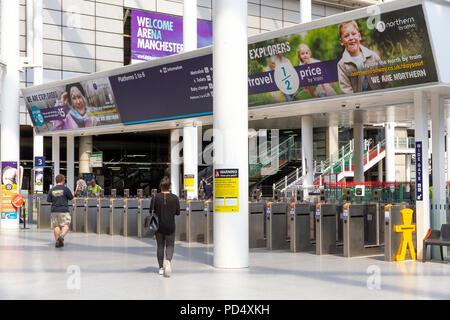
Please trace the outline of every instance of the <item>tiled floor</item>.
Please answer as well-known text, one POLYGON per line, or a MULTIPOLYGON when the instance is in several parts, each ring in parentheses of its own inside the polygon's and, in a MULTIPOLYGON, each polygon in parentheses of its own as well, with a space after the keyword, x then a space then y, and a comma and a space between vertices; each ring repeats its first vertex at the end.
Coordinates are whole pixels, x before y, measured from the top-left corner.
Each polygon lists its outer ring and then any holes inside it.
POLYGON ((317 256, 311 253, 291 253, 284 251, 250 250, 250 268, 229 270, 213 268, 213 247, 199 244, 189 245, 183 241, 176 244, 172 277, 166 278, 157 275, 156 246, 155 240, 92 234, 70 233, 66 238, 64 249, 54 248, 51 230, 38 230, 33 226, 28 230, 10 231, 0 230, 0 299, 218 299, 434 299, 450 299, 450 264, 441 262, 425 263, 411 261, 386 263, 382 256, 346 259, 341 256, 317 256))

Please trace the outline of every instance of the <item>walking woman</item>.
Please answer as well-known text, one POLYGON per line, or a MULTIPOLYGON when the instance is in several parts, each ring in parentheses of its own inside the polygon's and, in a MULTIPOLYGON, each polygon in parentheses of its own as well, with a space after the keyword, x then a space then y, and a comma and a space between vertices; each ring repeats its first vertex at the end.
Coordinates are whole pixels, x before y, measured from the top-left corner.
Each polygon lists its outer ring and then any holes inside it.
POLYGON ((171 261, 174 253, 175 231, 175 215, 180 215, 180 209, 179 198, 170 192, 171 185, 170 180, 167 176, 164 176, 160 183, 161 193, 157 193, 152 201, 152 206, 159 220, 159 228, 155 235, 157 243, 157 255, 159 267, 159 274, 168 277, 170 277, 172 270, 171 261), (164 260, 164 253, 165 251, 166 260, 164 260))

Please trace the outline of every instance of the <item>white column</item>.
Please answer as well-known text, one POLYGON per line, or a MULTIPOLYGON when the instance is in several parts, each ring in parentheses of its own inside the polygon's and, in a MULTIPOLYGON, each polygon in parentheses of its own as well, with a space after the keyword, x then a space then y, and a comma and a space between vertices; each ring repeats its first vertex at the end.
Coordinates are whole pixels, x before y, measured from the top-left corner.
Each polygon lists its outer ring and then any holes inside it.
MULTIPOLYGON (((19 167, 20 151, 19 93, 19 86, 20 82, 19 73, 19 0, 10 0, 8 1, 1 1, 0 14, 1 12, 1 37, 0 44, 2 59, 6 66, 3 71, 1 94, 1 103, 2 109, 1 116, 1 160, 14 163, 17 168, 19 167)), ((19 219, 18 215, 13 215, 6 219, 1 219, 0 227, 3 229, 19 229, 19 219)))
POLYGON ((220 134, 222 139, 214 139, 214 169, 238 169, 239 177, 239 212, 214 212, 214 266, 224 268, 243 268, 248 267, 249 246, 248 229, 248 86, 247 82, 248 74, 248 65, 247 10, 248 6, 247 1, 237 0, 213 0, 213 24, 214 36, 213 57, 214 83, 213 106, 214 117, 213 124, 215 130, 220 134), (234 94, 230 104, 230 92, 234 94))
POLYGON ((183 48, 184 52, 195 50, 197 47, 197 0, 184 0, 183 7, 183 48))
MULTIPOLYGON (((447 175, 446 177, 447 181, 450 181, 450 117, 446 119, 446 129, 447 137, 446 141, 447 159, 447 175)), ((450 223, 450 220, 449 222, 446 223, 450 223)))
MULTIPOLYGON (((407 183, 411 182, 411 156, 410 154, 406 154, 405 157, 405 179, 407 183)), ((410 190, 410 185, 408 184, 405 190, 405 191, 409 192, 410 190)))
POLYGON ((60 137, 55 135, 56 136, 52 136, 52 159, 53 163, 52 182, 52 186, 55 186, 55 178, 60 172, 60 137))
MULTIPOLYGON (((432 130, 432 172, 433 194, 432 204, 433 208, 431 216, 431 228, 440 230, 442 224, 446 222, 446 181, 444 171, 445 173, 445 122, 444 103, 438 93, 431 93, 431 108, 432 130)), ((438 248, 433 248, 432 257, 439 259, 440 255, 438 248)), ((444 250, 444 256, 446 256, 446 250, 444 250)))
POLYGON ((300 0, 300 23, 304 23, 309 22, 312 20, 312 9, 311 0, 300 0))
MULTIPOLYGON (((422 172, 421 176, 422 184, 422 189, 423 201, 416 200, 416 232, 417 254, 417 258, 420 259, 423 257, 423 240, 430 227, 430 210, 429 183, 428 146, 428 108, 422 91, 416 91, 414 95, 415 125, 415 142, 422 142, 422 172)), ((416 168, 416 195, 417 193, 417 182, 419 175, 416 168)))
POLYGON ((362 111, 357 109, 354 113, 353 135, 354 137, 354 152, 353 150, 354 158, 354 181, 364 181, 364 131, 362 115, 362 111))
POLYGON ((313 125, 312 116, 301 116, 301 138, 302 144, 301 148, 302 156, 302 164, 303 186, 308 187, 313 186, 313 172, 314 168, 313 163, 314 162, 313 155, 313 125))
POLYGON ((382 160, 378 162, 378 182, 383 182, 383 160, 382 160))
POLYGON ((386 145, 385 149, 386 177, 386 182, 395 182, 396 178, 396 174, 395 153, 395 122, 386 122, 385 125, 385 141, 386 145))
POLYGON ((75 180, 74 167, 74 155, 75 151, 74 142, 74 137, 74 135, 67 136, 66 150, 67 168, 66 186, 72 191, 74 191, 75 180))
POLYGON ((184 178, 183 181, 183 186, 187 191, 187 199, 198 199, 198 157, 197 153, 198 149, 198 131, 197 126, 194 125, 183 128, 183 157, 184 173, 184 177, 189 176, 194 177, 194 186, 188 186, 190 187, 184 185, 184 178))
POLYGON ((170 133, 170 152, 171 162, 170 166, 171 182, 172 187, 171 190, 172 193, 178 196, 180 195, 180 167, 181 161, 179 153, 180 153, 180 149, 181 145, 180 140, 180 129, 173 129, 170 133))
POLYGON ((79 174, 86 173, 91 173, 92 171, 91 167, 90 166, 89 156, 93 149, 92 142, 92 136, 80 136, 79 139, 79 174))
POLYGON ((329 126, 327 129, 327 152, 328 152, 327 156, 330 160, 330 165, 334 161, 338 159, 339 158, 335 158, 331 159, 332 156, 336 155, 339 149, 339 130, 338 126, 329 126))
MULTIPOLYGON (((27 3, 27 20, 31 15, 32 19, 32 22, 26 21, 32 25, 32 37, 27 38, 28 41, 27 46, 29 45, 32 50, 28 52, 28 56, 33 58, 35 67, 33 69, 33 85, 39 85, 43 83, 43 31, 42 8, 42 0, 35 0, 33 1, 29 0, 27 3)), ((33 130, 33 157, 42 157, 44 154, 44 137, 36 135, 33 130)))

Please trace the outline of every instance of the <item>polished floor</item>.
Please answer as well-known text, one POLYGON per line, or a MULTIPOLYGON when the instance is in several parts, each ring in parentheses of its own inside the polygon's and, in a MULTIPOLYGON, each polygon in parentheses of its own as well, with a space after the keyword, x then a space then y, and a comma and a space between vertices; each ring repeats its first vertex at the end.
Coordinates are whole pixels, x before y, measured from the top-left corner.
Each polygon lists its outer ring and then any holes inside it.
POLYGON ((188 245, 185 241, 177 243, 173 263, 173 273, 170 279, 157 275, 156 246, 155 240, 117 236, 71 233, 66 238, 66 245, 63 249, 54 248, 51 230, 38 230, 33 226, 30 230, 0 231, 0 300, 9 299, 188 299, 196 300, 207 299, 408 299, 450 299, 450 264, 446 262, 384 262, 382 256, 347 259, 340 256, 317 256, 311 253, 291 253, 284 251, 250 250, 250 267, 243 269, 218 269, 213 267, 213 247, 199 244, 188 245))

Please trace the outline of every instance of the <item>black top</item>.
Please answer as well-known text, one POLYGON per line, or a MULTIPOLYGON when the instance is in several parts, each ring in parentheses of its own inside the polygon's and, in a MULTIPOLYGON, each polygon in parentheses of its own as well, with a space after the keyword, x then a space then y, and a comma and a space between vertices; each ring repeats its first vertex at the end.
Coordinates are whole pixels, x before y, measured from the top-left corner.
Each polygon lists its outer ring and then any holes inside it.
POLYGON ((152 200, 152 207, 159 220, 159 227, 158 232, 163 233, 161 234, 169 235, 175 232, 175 215, 180 215, 180 209, 179 198, 175 195, 171 193, 157 193, 152 200))
POLYGON ((205 187, 204 191, 205 193, 205 198, 207 199, 211 199, 212 197, 213 189, 213 185, 211 184, 207 184, 205 187))
POLYGON ((68 201, 73 199, 73 197, 72 193, 68 187, 61 185, 56 185, 56 186, 52 188, 49 192, 47 197, 47 201, 52 203, 51 210, 51 212, 69 212, 68 203, 68 201))

